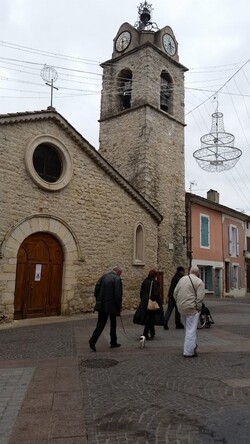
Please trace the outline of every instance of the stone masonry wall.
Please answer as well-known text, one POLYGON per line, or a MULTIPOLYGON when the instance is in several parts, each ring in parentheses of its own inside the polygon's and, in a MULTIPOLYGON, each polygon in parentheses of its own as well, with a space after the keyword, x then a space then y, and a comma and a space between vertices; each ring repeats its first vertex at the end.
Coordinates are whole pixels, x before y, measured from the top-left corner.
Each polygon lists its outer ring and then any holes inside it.
POLYGON ((57 229, 63 232, 58 234, 66 255, 67 230, 75 240, 79 250, 71 261, 63 281, 64 303, 63 312, 66 313, 92 310, 94 301, 93 296, 94 284, 99 276, 110 269, 113 265, 118 264, 123 268, 124 294, 124 308, 133 308, 137 305, 140 286, 142 280, 152 266, 156 266, 158 243, 157 237, 158 227, 153 217, 92 160, 84 151, 69 135, 53 122, 45 121, 35 121, 2 126, 0 140, 1 205, 0 220, 0 238, 2 257, 0 261, 0 312, 5 311, 10 317, 13 313, 16 261, 16 255, 23 238, 35 231, 48 231, 56 235, 57 229), (50 192, 43 190, 36 185, 26 171, 24 160, 25 150, 31 139, 42 134, 58 138, 70 152, 73 160, 73 177, 67 186, 60 191, 50 192), (145 266, 133 266, 133 251, 134 227, 139 221, 143 224, 145 231, 145 266), (9 249, 4 247, 12 232, 22 221, 26 221, 17 235, 17 239, 12 239, 11 255, 9 249), (55 218, 54 225, 55 229, 50 229, 55 218), (38 216, 41 215, 41 223, 38 216))
POLYGON ((184 73, 180 65, 173 63, 163 55, 151 47, 146 47, 114 61, 116 71, 112 65, 104 68, 100 131, 100 153, 112 164, 143 194, 145 198, 155 206, 164 218, 159 227, 158 267, 165 273, 165 292, 167 291, 171 277, 178 265, 186 265, 186 258, 184 245, 185 227, 185 197, 184 174, 184 73), (126 68, 132 70, 133 78, 131 108, 120 112, 119 107, 114 71, 118 75, 121 70, 126 68), (173 80, 173 116, 160 110, 160 75, 164 69, 168 71, 173 80))

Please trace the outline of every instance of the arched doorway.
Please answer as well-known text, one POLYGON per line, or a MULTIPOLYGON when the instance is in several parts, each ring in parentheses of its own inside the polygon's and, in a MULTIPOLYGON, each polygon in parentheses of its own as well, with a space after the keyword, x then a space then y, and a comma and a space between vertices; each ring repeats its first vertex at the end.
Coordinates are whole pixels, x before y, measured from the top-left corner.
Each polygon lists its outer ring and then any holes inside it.
POLYGON ((14 311, 14 319, 60 315, 61 311, 62 272, 63 260, 63 252, 60 244, 55 237, 47 233, 41 232, 30 235, 24 240, 19 249, 17 257, 17 264, 14 311))

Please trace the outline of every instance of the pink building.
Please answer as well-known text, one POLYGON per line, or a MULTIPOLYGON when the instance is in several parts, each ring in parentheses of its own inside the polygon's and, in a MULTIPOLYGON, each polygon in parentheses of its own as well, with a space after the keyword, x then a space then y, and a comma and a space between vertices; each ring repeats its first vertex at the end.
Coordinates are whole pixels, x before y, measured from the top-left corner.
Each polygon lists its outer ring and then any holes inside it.
POLYGON ((207 194, 207 199, 201 197, 190 193, 186 193, 187 254, 189 262, 189 266, 196 265, 200 267, 201 277, 205 284, 206 292, 214 295, 218 297, 225 296, 236 297, 245 296, 248 290, 246 286, 247 279, 246 278, 247 267, 246 258, 246 230, 250 221, 250 217, 243 213, 234 210, 219 204, 219 195, 215 190, 210 190, 207 194))

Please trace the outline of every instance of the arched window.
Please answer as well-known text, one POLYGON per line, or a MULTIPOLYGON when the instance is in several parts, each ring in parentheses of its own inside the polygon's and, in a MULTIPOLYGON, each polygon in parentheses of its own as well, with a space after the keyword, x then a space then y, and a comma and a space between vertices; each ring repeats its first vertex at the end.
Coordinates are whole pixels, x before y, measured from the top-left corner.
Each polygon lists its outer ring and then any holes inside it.
POLYGON ((173 87, 173 83, 171 77, 166 71, 162 71, 160 81, 161 81, 160 88, 160 107, 162 110, 171 114, 173 110, 173 103, 172 99, 173 87))
POLYGON ((120 101, 120 109, 122 110, 127 109, 131 107, 132 87, 132 73, 129 69, 125 69, 120 72, 120 73, 118 77, 118 93, 120 101))
POLYGON ((135 228, 134 239, 134 261, 133 261, 135 265, 144 265, 145 247, 144 229, 142 224, 138 223, 135 228))

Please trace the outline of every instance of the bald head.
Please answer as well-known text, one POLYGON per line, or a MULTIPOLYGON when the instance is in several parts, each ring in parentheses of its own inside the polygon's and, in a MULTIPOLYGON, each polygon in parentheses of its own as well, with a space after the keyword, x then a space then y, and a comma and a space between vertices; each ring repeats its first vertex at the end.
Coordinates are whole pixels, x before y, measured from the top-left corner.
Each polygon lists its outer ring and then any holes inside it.
POLYGON ((122 274, 122 270, 119 266, 115 265, 117 266, 113 267, 113 271, 119 276, 122 274))
POLYGON ((190 273, 188 274, 193 274, 197 276, 199 276, 199 268, 196 266, 194 266, 190 268, 190 273))

